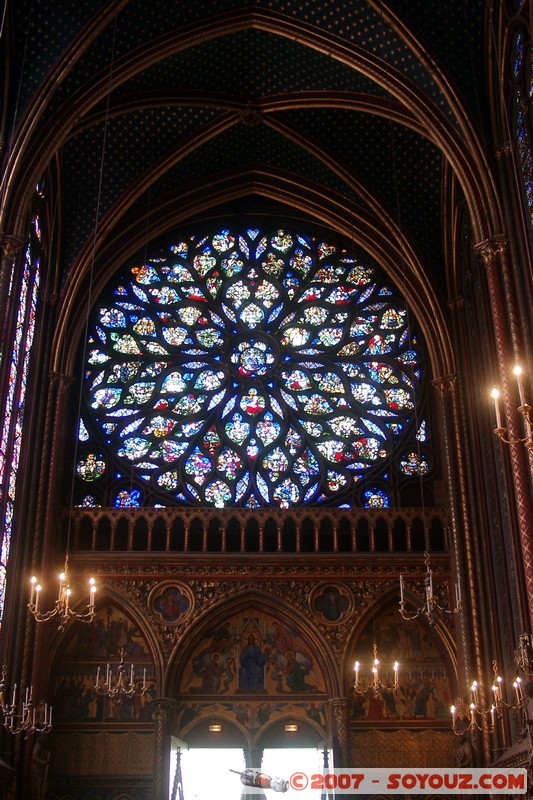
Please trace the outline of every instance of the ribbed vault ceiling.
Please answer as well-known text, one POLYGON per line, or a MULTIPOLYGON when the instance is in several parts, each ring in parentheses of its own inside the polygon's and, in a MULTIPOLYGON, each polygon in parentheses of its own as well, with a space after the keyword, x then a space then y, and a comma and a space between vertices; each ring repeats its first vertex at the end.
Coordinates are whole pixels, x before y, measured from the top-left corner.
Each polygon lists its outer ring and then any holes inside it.
MULTIPOLYGON (((487 105, 483 83, 485 7, 483 0, 430 0, 310 2, 306 0, 201 0, 194 2, 131 0, 98 3, 93 0, 20 0, 12 5, 5 42, 17 93, 9 99, 18 126, 28 125, 24 156, 31 165, 26 175, 36 179, 53 163, 61 186, 60 225, 63 241, 61 265, 63 283, 90 234, 111 214, 110 234, 116 238, 132 214, 144 219, 147 237, 160 203, 175 197, 177 224, 187 221, 180 216, 180 197, 194 188, 208 196, 212 182, 230 174, 237 188, 240 175, 251 173, 291 182, 297 195, 310 185, 322 192, 325 208, 333 197, 350 213, 367 214, 371 226, 389 218, 405 236, 444 300, 446 292, 442 230, 443 153, 426 122, 425 106, 459 142, 468 135, 461 109, 468 111, 471 128, 483 139, 487 105), (47 97, 37 115, 33 110, 39 93, 47 97)), ((219 202, 219 213, 283 211, 274 199, 252 195, 245 202, 219 202)))

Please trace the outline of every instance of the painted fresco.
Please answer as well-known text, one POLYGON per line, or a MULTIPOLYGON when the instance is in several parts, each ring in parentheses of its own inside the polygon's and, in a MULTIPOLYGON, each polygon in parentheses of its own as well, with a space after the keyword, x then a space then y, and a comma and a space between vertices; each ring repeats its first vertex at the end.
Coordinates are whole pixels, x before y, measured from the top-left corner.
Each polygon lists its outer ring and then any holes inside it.
POLYGON ((189 730, 202 721, 211 721, 215 719, 226 719, 253 734, 266 725, 279 720, 300 720, 313 723, 325 729, 327 721, 325 702, 312 701, 300 703, 296 702, 238 701, 232 702, 199 702, 183 703, 178 714, 178 723, 181 735, 186 735, 189 730))
POLYGON ((155 672, 146 644, 139 630, 116 607, 108 606, 98 612, 92 624, 77 626, 65 646, 61 661, 54 671, 53 704, 54 719, 58 722, 85 722, 90 723, 113 722, 150 722, 152 713, 151 705, 156 695, 155 672), (134 681, 137 692, 131 697, 120 696, 110 697, 103 693, 107 662, 115 679, 121 656, 124 661, 128 682, 130 677, 130 665, 134 664, 134 681), (141 695, 144 668, 146 671, 146 691, 141 695))
POLYGON ((326 583, 317 587, 313 592, 311 596, 311 606, 316 614, 325 622, 331 624, 338 624, 351 610, 352 605, 351 596, 343 585, 326 583))
POLYGON ((359 672, 360 688, 367 688, 370 680, 373 658, 373 644, 377 645, 380 664, 379 675, 381 682, 388 687, 377 692, 367 691, 363 694, 358 694, 354 691, 352 697, 352 720, 362 722, 410 720, 429 721, 449 720, 449 710, 452 700, 451 685, 443 655, 438 649, 436 638, 415 620, 407 622, 402 619, 397 609, 390 609, 368 624, 356 642, 352 652, 351 667, 357 659, 361 664, 359 672), (394 678, 393 663, 399 661, 399 685, 396 692, 391 690, 394 678))
POLYGON ((267 695, 271 696, 324 694, 326 690, 325 681, 308 644, 297 629, 266 613, 258 612, 252 616, 240 614, 230 618, 216 627, 209 629, 199 641, 183 674, 179 694, 210 695, 267 695))

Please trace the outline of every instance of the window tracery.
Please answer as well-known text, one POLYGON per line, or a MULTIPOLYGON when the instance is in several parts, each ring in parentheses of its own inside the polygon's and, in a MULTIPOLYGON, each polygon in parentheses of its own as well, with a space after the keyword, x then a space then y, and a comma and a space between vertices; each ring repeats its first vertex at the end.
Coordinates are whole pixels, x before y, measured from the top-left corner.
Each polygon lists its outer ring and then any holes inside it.
POLYGON ((116 506, 191 504, 214 506, 290 506, 313 503, 388 507, 395 481, 426 475, 430 468, 429 454, 423 453, 426 427, 414 413, 421 396, 420 348, 402 299, 384 282, 378 271, 333 242, 280 228, 265 232, 251 226, 244 230, 221 229, 211 235, 180 237, 167 250, 131 267, 99 302, 90 322, 85 365, 85 409, 79 424, 77 472, 83 505, 100 504, 96 488, 112 473, 116 506))

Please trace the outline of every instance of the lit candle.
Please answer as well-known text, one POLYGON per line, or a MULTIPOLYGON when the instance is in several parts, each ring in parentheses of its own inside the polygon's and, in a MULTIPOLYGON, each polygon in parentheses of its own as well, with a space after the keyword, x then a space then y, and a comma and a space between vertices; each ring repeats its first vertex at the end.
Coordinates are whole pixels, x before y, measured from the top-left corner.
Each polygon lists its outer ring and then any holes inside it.
POLYGON ((456 722, 456 714, 457 710, 455 706, 453 704, 450 709, 450 710, 452 717, 452 721, 454 725, 456 722))
POLYGON ((393 666, 394 672, 394 688, 396 689, 398 685, 399 675, 399 662, 395 661, 393 666))
POLYGON ((40 596, 41 588, 42 588, 40 584, 35 585, 35 612, 39 611, 38 610, 40 596))
POLYGON ((404 587, 403 576, 401 573, 399 578, 400 580, 400 584, 401 602, 403 605, 404 601, 404 587))
POLYGON ((146 688, 146 668, 144 668, 143 671, 143 680, 142 689, 145 690, 146 688))
POLYGON ((517 378, 521 407, 522 406, 526 405, 522 376, 522 370, 521 366, 517 364, 514 368, 514 373, 517 378))
POLYGON ((494 696, 495 702, 498 703, 502 700, 502 695, 501 686, 502 680, 501 676, 497 676, 494 684, 492 689, 494 696))
POLYGON ((501 429, 502 427, 501 414, 500 409, 500 405, 499 401, 500 393, 497 388, 493 388, 491 394, 494 400, 494 405, 496 417, 496 425, 497 429, 501 429))
POLYGON ((65 596, 65 611, 67 611, 69 607, 69 600, 71 593, 71 592, 70 588, 67 588, 64 594, 65 596))
POLYGON ((95 585, 95 581, 93 577, 91 577, 89 581, 90 588, 89 605, 91 611, 94 607, 94 598, 96 589, 95 585))
POLYGON ((491 727, 494 728, 495 722, 495 718, 494 714, 495 710, 495 706, 493 705, 492 705, 490 710, 491 716, 491 727))
POLYGON ((133 687, 134 683, 134 668, 132 663, 130 666, 130 686, 133 687))
POLYGON ((58 577, 59 581, 58 601, 61 601, 62 597, 63 585, 63 583, 65 579, 65 573, 62 572, 58 577))
POLYGON ((35 587, 37 580, 35 576, 32 576, 31 580, 30 581, 31 585, 30 604, 31 605, 33 605, 34 601, 35 593, 35 587))
POLYGON ((517 677, 514 682, 513 685, 515 689, 516 695, 517 700, 518 704, 521 704, 523 697, 521 686, 521 678, 517 677))

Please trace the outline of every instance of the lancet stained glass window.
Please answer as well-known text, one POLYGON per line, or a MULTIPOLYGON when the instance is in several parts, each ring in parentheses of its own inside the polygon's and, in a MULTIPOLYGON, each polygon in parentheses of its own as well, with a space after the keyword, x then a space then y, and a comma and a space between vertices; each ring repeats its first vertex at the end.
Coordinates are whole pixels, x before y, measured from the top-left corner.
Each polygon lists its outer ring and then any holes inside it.
POLYGON ((22 273, 19 286, 14 288, 14 272, 12 273, 9 291, 9 303, 16 303, 16 325, 10 351, 7 346, 1 357, 9 360, 9 380, 7 394, 3 400, 0 435, 0 505, 3 515, 1 531, 0 566, 0 621, 2 618, 5 599, 7 566, 10 552, 18 470, 21 451, 27 382, 29 369, 30 356, 34 335, 40 277, 40 255, 42 234, 39 215, 36 213, 33 218, 29 244, 26 248, 22 273))
POLYGON ((268 231, 251 228, 177 239, 162 253, 139 262, 117 279, 98 303, 90 321, 85 368, 85 410, 80 421, 77 466, 80 506, 103 504, 97 489, 112 475, 114 496, 103 503, 118 505, 278 506, 283 508, 310 503, 387 507, 394 482, 427 475, 430 455, 420 455, 426 438, 425 423, 417 418, 421 376, 418 341, 408 326, 408 314, 400 295, 387 285, 378 271, 331 241, 278 228, 268 231))
POLYGON ((524 28, 519 28, 515 35, 511 55, 511 62, 510 67, 514 92, 513 101, 513 123, 522 181, 528 215, 531 224, 533 225, 533 169, 531 103, 533 95, 533 57, 530 43, 528 44, 524 28))

